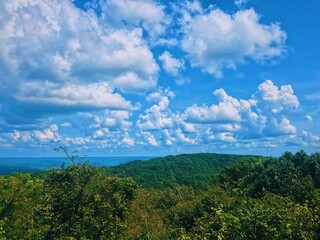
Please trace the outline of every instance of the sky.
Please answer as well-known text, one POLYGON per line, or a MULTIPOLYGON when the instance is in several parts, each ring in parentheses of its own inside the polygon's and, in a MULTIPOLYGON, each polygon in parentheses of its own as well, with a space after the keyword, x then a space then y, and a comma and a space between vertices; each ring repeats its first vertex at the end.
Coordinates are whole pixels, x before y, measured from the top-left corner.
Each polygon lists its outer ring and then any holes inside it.
POLYGON ((211 152, 279 156, 286 151, 295 152, 302 149, 309 153, 318 152, 320 144, 320 20, 320 5, 317 0, 266 1, 260 0, 197 0, 193 1, 127 0, 13 0, 0 2, 0 156, 55 156, 54 148, 61 146, 88 156, 161 156, 184 153, 211 152))

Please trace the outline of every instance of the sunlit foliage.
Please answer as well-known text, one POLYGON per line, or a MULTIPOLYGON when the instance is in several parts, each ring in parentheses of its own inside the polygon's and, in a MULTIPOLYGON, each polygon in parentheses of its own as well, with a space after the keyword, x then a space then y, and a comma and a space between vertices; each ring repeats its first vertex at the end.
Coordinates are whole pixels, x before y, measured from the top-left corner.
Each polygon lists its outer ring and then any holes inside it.
POLYGON ((225 164, 223 164, 223 155, 217 155, 219 160, 209 160, 207 155, 179 155, 174 163, 174 156, 162 159, 151 160, 146 164, 139 162, 131 163, 111 170, 95 167, 73 155, 69 155, 65 148, 61 148, 70 160, 70 165, 52 170, 38 177, 23 173, 0 177, 0 239, 129 239, 133 240, 154 239, 229 239, 234 240, 243 239, 320 239, 320 154, 316 153, 309 155, 302 150, 294 154, 286 152, 279 158, 269 158, 254 156, 239 156, 225 155, 225 164), (204 159, 215 162, 204 166, 211 169, 212 174, 202 173, 203 166, 196 166, 205 163, 204 159), (131 178, 121 178, 131 176, 143 184, 139 185, 131 178), (185 169, 191 162, 193 166, 188 173, 185 169), (203 177, 197 186, 196 176, 203 177), (151 177, 152 164, 155 170, 151 177), (119 177, 121 168, 124 176, 119 177), (170 173, 164 174, 170 169, 170 173), (144 170, 149 173, 143 174, 144 170))

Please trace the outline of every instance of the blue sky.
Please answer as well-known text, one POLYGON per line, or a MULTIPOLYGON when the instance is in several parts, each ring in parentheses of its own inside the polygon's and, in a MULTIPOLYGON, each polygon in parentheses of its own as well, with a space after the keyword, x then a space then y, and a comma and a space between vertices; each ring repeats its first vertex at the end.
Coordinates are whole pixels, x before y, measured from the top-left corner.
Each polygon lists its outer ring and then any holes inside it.
POLYGON ((320 6, 317 0, 297 1, 230 0, 200 1, 112 0, 73 1, 67 0, 14 0, 0 1, 0 156, 53 156, 55 147, 64 146, 90 156, 150 156, 198 152, 217 152, 247 154, 280 155, 286 150, 294 152, 303 149, 309 153, 317 151, 320 145, 319 103, 320 97, 320 26, 319 22, 320 6))

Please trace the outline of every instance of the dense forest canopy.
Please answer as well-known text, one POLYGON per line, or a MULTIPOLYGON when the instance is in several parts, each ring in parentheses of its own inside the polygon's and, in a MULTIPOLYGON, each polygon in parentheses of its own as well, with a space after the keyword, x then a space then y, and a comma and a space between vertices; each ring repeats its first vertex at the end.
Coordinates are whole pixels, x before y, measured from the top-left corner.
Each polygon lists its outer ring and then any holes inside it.
POLYGON ((182 185, 191 186, 194 188, 204 188, 209 181, 220 171, 225 167, 242 159, 250 157, 249 155, 236 155, 226 154, 204 153, 199 154, 184 154, 173 156, 169 156, 162 158, 155 158, 149 161, 139 161, 139 160, 112 167, 105 168, 106 172, 109 174, 121 177, 131 177, 143 187, 157 189, 164 189, 168 187, 172 187, 182 185))
POLYGON ((308 154, 301 150, 294 154, 286 152, 280 158, 213 154, 196 154, 172 156, 146 161, 138 161, 109 168, 99 168, 91 165, 87 162, 76 162, 73 156, 68 156, 72 164, 37 175, 21 173, 0 177, 0 239, 320 239, 320 153, 308 154))

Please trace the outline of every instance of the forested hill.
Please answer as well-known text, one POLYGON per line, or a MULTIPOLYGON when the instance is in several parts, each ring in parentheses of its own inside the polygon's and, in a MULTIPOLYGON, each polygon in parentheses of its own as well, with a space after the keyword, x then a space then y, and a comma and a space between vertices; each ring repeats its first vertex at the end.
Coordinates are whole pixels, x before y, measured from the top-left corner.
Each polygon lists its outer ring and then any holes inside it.
POLYGON ((70 165, 44 172, 42 176, 34 177, 27 173, 21 173, 8 176, 0 176, 0 239, 58 239, 159 240, 183 239, 188 240, 216 239, 237 240, 273 239, 285 240, 290 239, 313 240, 320 239, 320 153, 308 154, 302 150, 294 154, 286 152, 279 158, 274 158, 211 154, 180 155, 140 162, 129 163, 117 167, 104 169, 93 166, 86 162, 75 161, 74 156, 69 156, 70 165), (183 183, 183 175, 189 175, 191 186, 197 175, 206 174, 210 177, 219 170, 214 180, 203 189, 196 189, 183 183), (155 186, 164 187, 171 184, 165 182, 160 185, 150 177, 153 170, 158 181, 163 181, 166 172, 172 177, 173 187, 162 190, 154 190, 155 186), (124 176, 129 174, 142 182, 155 185, 150 188, 142 188, 131 178, 125 178, 109 175, 119 173, 121 169, 124 176), (149 171, 140 178, 137 176, 149 171))
POLYGON ((215 175, 227 166, 229 166, 236 162, 245 158, 258 157, 256 156, 209 153, 200 153, 196 154, 183 154, 174 156, 170 155, 162 158, 156 158, 146 161, 142 161, 138 160, 122 164, 117 166, 104 168, 108 174, 120 177, 131 177, 142 187, 148 188, 161 189, 182 185, 191 186, 198 189, 205 187, 215 175))

